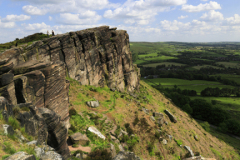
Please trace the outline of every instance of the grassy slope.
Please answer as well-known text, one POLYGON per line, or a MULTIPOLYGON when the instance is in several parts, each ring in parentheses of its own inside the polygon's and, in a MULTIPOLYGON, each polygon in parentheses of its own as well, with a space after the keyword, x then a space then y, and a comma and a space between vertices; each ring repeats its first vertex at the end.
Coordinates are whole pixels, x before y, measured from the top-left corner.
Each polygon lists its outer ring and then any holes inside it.
MULTIPOLYGON (((112 92, 107 89, 96 88, 93 92, 89 86, 81 86, 76 81, 70 80, 71 85, 69 94, 71 106, 75 108, 79 112, 92 110, 100 113, 106 113, 106 115, 123 128, 125 123, 129 123, 135 134, 136 134, 140 137, 140 141, 134 148, 134 152, 142 158, 149 159, 156 159, 156 156, 150 156, 147 148, 149 142, 154 143, 154 152, 160 152, 164 159, 178 159, 178 155, 184 155, 187 153, 185 149, 178 146, 175 141, 171 141, 168 145, 162 145, 157 139, 153 142, 155 130, 158 128, 150 119, 149 121, 150 116, 145 114, 140 109, 144 107, 150 110, 158 112, 163 112, 165 108, 169 110, 177 117, 178 121, 176 124, 170 122, 170 120, 165 116, 169 124, 162 127, 162 131, 172 135, 175 139, 183 141, 183 145, 189 145, 194 152, 198 152, 205 157, 214 157, 218 159, 224 158, 227 159, 239 159, 240 157, 236 153, 236 151, 233 147, 237 148, 237 141, 240 145, 240 141, 233 139, 229 136, 223 135, 224 139, 228 140, 229 145, 206 132, 195 120, 175 106, 160 93, 141 80, 140 92, 148 98, 150 102, 148 103, 141 102, 140 104, 136 104, 142 100, 136 100, 132 97, 128 95, 117 92, 112 92), (86 106, 86 101, 96 98, 100 101, 100 107, 95 109, 90 108, 86 106), (138 124, 134 127, 132 124, 136 116, 140 119, 144 118, 147 122, 148 126, 145 126, 138 124), (115 108, 112 107, 113 101, 110 99, 115 95, 116 99, 115 108), (198 135, 199 141, 194 140, 194 135, 198 135), (122 94, 125 98, 120 98, 122 94)), ((219 134, 214 131, 212 134, 219 134)))

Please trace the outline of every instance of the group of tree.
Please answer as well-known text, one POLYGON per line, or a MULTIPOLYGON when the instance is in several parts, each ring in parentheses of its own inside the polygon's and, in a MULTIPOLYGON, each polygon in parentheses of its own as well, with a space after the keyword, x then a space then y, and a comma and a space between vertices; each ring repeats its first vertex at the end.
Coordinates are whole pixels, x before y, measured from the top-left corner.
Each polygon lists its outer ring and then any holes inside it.
POLYGON ((179 93, 178 89, 163 89, 162 87, 158 86, 152 86, 164 93, 166 97, 170 98, 174 104, 189 114, 194 118, 199 120, 206 121, 211 124, 218 126, 223 132, 227 132, 240 136, 240 123, 230 117, 229 113, 222 109, 214 103, 215 105, 212 104, 203 99, 197 99, 191 100, 188 96, 184 95, 181 93, 179 93))
POLYGON ((235 96, 240 97, 240 88, 236 88, 232 89, 228 88, 221 88, 223 89, 217 88, 219 87, 213 88, 208 87, 206 88, 205 89, 201 91, 201 96, 207 97, 206 96, 222 97, 226 97, 235 96))

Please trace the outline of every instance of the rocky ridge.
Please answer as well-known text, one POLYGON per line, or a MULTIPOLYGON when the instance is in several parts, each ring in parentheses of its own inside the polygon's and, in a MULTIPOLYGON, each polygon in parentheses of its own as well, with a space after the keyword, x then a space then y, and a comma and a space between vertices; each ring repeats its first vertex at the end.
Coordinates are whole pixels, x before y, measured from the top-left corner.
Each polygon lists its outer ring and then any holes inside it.
POLYGON ((66 79, 66 77, 76 80, 82 85, 89 85, 102 87, 107 86, 113 90, 132 92, 138 90, 140 77, 139 69, 132 62, 132 56, 129 47, 129 37, 126 31, 121 30, 111 29, 106 25, 101 27, 88 29, 80 31, 63 34, 37 41, 28 46, 24 45, 10 49, 0 53, 0 96, 1 100, 0 110, 4 110, 3 113, 6 113, 6 117, 13 115, 13 111, 15 107, 28 107, 31 112, 18 114, 17 119, 21 122, 21 126, 25 127, 26 131, 31 135, 39 135, 39 143, 47 140, 49 145, 64 157, 69 156, 69 151, 66 145, 67 135, 67 131, 70 126, 69 119, 69 98, 68 94, 69 90, 69 83, 66 79))

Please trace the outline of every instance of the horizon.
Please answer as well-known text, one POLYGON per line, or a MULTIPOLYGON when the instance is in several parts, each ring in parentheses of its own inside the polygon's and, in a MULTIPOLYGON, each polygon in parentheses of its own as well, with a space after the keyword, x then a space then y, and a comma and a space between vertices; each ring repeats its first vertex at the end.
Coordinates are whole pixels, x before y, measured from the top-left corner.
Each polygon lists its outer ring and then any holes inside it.
POLYGON ((139 42, 143 41, 150 42, 168 42, 170 41, 196 43, 225 42, 240 42, 240 13, 238 9, 240 1, 228 0, 230 1, 218 0, 198 0, 194 1, 186 0, 87 0, 72 0, 68 1, 58 0, 14 0, 6 1, 2 0, 0 3, 1 8, 0 27, 0 43, 5 43, 34 33, 41 32, 46 34, 47 30, 53 30, 58 34, 106 25, 127 31, 132 42, 139 42))

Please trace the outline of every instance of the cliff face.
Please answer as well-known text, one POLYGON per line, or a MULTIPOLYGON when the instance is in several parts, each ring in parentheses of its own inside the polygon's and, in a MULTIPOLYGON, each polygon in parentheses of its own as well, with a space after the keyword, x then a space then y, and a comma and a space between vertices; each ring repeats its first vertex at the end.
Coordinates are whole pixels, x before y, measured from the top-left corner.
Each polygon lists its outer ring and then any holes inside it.
POLYGON ((121 30, 111 29, 107 26, 103 26, 101 27, 95 28, 59 35, 36 42, 29 46, 22 46, 8 50, 0 54, 0 94, 8 99, 8 101, 14 105, 21 103, 33 103, 37 108, 45 107, 56 112, 61 117, 61 121, 65 123, 68 128, 69 121, 68 110, 68 93, 69 85, 65 78, 67 76, 80 82, 80 84, 85 85, 103 86, 106 85, 110 88, 122 91, 126 90, 132 92, 139 88, 139 72, 137 67, 133 65, 132 58, 129 47, 129 37, 126 31, 121 30))

